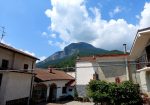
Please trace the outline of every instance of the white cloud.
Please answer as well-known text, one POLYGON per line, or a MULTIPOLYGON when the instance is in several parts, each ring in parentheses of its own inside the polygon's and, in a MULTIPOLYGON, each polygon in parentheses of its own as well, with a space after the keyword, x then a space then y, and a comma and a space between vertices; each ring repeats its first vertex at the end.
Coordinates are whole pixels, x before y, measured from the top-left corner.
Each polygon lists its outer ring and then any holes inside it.
POLYGON ((141 13, 141 16, 139 25, 141 25, 138 27, 143 28, 150 27, 150 3, 145 3, 144 9, 141 13))
POLYGON ((51 38, 56 38, 56 34, 51 34, 51 36, 50 34, 51 38))
POLYGON ((46 32, 42 32, 42 36, 47 36, 48 34, 46 32))
POLYGON ((56 42, 55 45, 59 47, 59 48, 63 50, 65 46, 69 45, 68 44, 64 42, 56 42))
POLYGON ((33 56, 35 56, 35 53, 27 51, 28 50, 18 49, 21 51, 33 56))
POLYGON ((122 11, 120 7, 118 6, 116 6, 113 11, 109 12, 110 17, 112 17, 116 14, 120 13, 122 11))
POLYGON ((53 44, 54 46, 53 41, 49 40, 48 43, 51 47, 53 44))
POLYGON ((39 61, 42 61, 46 59, 46 56, 42 56, 38 58, 41 60, 39 61))
POLYGON ((140 16, 138 15, 134 16, 138 19, 140 19, 140 16))
MULTIPOLYGON (((150 25, 149 20, 150 22, 150 8, 149 3, 146 3, 144 9, 141 14, 140 25, 136 24, 138 25, 129 24, 126 20, 122 19, 118 19, 116 20, 112 19, 107 21, 101 18, 101 14, 99 9, 95 8, 91 9, 94 16, 94 18, 90 17, 85 4, 84 5, 84 0, 74 0, 73 2, 69 0, 51 0, 52 8, 53 9, 46 9, 45 13, 51 20, 50 30, 55 33, 56 31, 58 34, 60 39, 62 39, 62 42, 56 42, 55 45, 60 46, 58 47, 62 48, 70 43, 75 42, 80 42, 82 41, 90 43, 97 47, 103 48, 111 50, 112 49, 121 49, 123 43, 128 43, 126 44, 130 47, 131 46, 136 32, 138 28, 139 27, 145 25, 148 21, 148 25, 146 25, 146 26, 150 25)), ((121 8, 120 7, 116 7, 113 11, 113 13, 117 13, 121 12, 121 8)))

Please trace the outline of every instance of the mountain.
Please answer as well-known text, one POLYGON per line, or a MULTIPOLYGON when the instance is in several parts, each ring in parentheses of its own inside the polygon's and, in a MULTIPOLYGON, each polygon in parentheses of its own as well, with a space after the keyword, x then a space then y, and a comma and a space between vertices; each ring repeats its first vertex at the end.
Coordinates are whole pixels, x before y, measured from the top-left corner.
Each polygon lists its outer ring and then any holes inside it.
POLYGON ((45 60, 40 62, 36 64, 37 67, 44 68, 48 68, 48 66, 60 68, 67 67, 73 67, 75 66, 75 62, 77 55, 82 56, 90 56, 98 54, 107 54, 112 53, 110 54, 115 53, 115 54, 118 53, 123 53, 122 51, 114 50, 110 51, 99 48, 97 48, 93 46, 90 44, 84 42, 80 42, 78 43, 72 43, 69 45, 65 47, 63 51, 59 51, 53 54, 47 58, 45 60))

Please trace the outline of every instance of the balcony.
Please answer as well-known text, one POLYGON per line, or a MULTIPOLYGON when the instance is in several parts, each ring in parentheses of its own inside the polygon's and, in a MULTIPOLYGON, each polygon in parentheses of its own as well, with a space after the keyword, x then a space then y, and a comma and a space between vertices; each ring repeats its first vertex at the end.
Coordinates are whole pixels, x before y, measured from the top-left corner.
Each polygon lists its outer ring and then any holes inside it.
POLYGON ((145 67, 150 67, 150 62, 149 64, 150 60, 150 57, 149 59, 150 55, 149 53, 149 55, 145 54, 143 55, 136 60, 136 68, 137 70, 141 69, 145 67))

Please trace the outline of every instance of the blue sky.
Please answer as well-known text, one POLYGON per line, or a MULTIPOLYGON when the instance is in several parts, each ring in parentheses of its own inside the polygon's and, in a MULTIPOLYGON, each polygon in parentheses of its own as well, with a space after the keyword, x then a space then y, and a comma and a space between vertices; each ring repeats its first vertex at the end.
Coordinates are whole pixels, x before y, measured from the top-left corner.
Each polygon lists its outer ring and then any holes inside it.
MULTIPOLYGON (((12 46, 19 49, 32 54, 42 59, 54 53, 55 52, 63 49, 63 47, 73 42, 78 42, 83 41, 91 44, 97 47, 106 49, 111 50, 115 49, 122 50, 122 44, 127 42, 129 50, 132 43, 137 29, 149 27, 150 25, 150 0, 0 0, 0 26, 5 26, 6 35, 3 40, 3 42, 12 46)), ((2 31, 0 27, 0 36, 2 31)))

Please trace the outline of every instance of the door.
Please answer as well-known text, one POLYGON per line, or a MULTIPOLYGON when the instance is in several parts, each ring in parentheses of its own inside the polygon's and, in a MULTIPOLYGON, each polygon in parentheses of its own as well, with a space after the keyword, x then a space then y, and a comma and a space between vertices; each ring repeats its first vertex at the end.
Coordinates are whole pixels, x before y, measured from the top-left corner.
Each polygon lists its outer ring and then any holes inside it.
POLYGON ((56 83, 55 85, 54 83, 50 85, 49 98, 49 102, 55 102, 56 101, 57 93, 57 88, 56 83))

